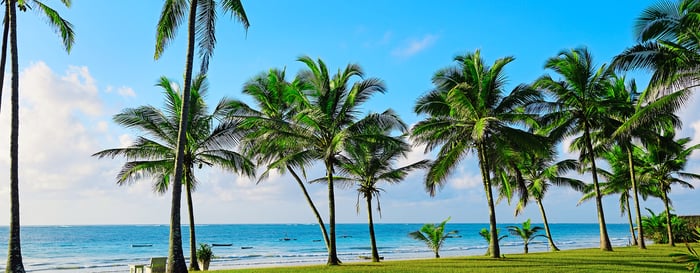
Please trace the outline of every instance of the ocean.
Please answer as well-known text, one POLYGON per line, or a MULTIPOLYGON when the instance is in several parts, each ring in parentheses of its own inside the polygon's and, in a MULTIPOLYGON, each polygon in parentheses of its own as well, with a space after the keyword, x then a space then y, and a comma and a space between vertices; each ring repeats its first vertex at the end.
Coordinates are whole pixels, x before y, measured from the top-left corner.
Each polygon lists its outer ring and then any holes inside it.
MULTIPOLYGON (((22 252, 26 272, 61 273, 78 272, 82 273, 129 272, 129 264, 147 264, 150 257, 168 256, 168 225, 108 225, 104 226, 22 226, 22 252)), ((315 224, 224 224, 218 225, 197 225, 197 243, 229 245, 213 247, 215 258, 211 263, 210 269, 325 263, 327 254, 319 227, 315 224)), ((434 257, 432 253, 423 243, 409 238, 407 234, 420 228, 424 224, 375 224, 379 254, 387 260, 434 257)), ((484 255, 488 243, 478 235, 479 230, 489 224, 473 224, 447 223, 446 230, 457 230, 460 236, 447 239, 440 252, 441 257, 475 255, 484 255)), ((368 229, 366 224, 337 224, 337 247, 340 260, 346 262, 359 261, 361 255, 370 255, 368 229)), ((599 246, 598 224, 549 224, 555 241, 559 249, 594 248, 599 246)), ((610 224, 606 226, 613 246, 625 246, 630 244, 629 226, 624 224, 610 224)), ((511 235, 501 241, 501 252, 506 253, 522 253, 522 242, 519 238, 511 235)), ((547 239, 539 237, 529 246, 530 252, 548 251, 547 239)), ((183 225, 183 244, 186 260, 189 256, 189 234, 187 225, 183 225)), ((0 248, 7 249, 8 227, 0 227, 0 248)), ((499 224, 502 234, 507 234, 506 226, 520 224, 499 224)), ((6 264, 2 262, 0 269, 4 271, 6 264)))

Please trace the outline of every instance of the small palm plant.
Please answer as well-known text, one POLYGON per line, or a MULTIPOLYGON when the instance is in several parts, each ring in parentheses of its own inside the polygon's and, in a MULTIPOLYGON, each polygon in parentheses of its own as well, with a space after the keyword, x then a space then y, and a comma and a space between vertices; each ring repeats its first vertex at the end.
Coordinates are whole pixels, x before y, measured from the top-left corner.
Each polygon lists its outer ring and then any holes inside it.
POLYGON ((691 248, 687 243, 686 246, 689 253, 673 253, 669 256, 674 257, 673 260, 678 263, 686 263, 688 269, 694 273, 700 273, 700 256, 695 249, 691 248))
POLYGON ((202 270, 206 271, 209 267, 210 262, 214 256, 213 253, 211 246, 207 244, 200 244, 200 248, 196 250, 196 253, 197 259, 202 270))
POLYGON ((522 227, 514 226, 507 226, 511 234, 519 236, 523 239, 524 245, 524 253, 527 254, 528 252, 528 245, 534 238, 539 237, 547 237, 540 234, 535 234, 544 228, 538 226, 534 227, 531 227, 531 220, 527 218, 527 221, 523 222, 522 227))
MULTIPOLYGON (((485 228, 482 228, 479 233, 480 236, 486 240, 487 244, 489 244, 491 240, 490 241, 491 235, 489 229, 485 228)), ((498 238, 497 242, 500 242, 500 240, 506 237, 509 237, 506 235, 498 235, 500 232, 500 229, 498 229, 497 228, 496 233, 498 236, 498 238)), ((491 251, 490 247, 487 247, 487 252, 486 250, 485 256, 489 256, 491 255, 491 251)))
POLYGON ((445 233, 445 224, 449 221, 451 217, 449 217, 439 224, 425 224, 420 230, 409 233, 409 236, 414 239, 425 242, 428 247, 432 249, 435 254, 435 258, 440 258, 439 251, 445 239, 451 235, 456 234, 459 232, 456 230, 445 233))

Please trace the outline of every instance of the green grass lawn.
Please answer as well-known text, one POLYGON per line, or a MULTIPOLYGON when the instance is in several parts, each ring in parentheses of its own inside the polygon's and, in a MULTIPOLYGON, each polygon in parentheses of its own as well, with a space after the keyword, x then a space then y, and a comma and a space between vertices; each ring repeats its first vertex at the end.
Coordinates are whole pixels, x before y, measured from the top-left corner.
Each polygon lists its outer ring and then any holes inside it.
MULTIPOLYGON (((434 259, 387 261, 379 263, 357 262, 348 262, 340 266, 330 267, 324 265, 306 266, 274 267, 212 271, 217 273, 264 272, 389 272, 515 272, 688 272, 684 265, 673 262, 670 253, 687 251, 684 245, 680 245, 674 248, 663 245, 649 245, 647 250, 640 250, 635 247, 616 247, 613 252, 604 252, 597 249, 587 249, 569 250, 557 252, 521 254, 507 254, 501 259, 494 259, 481 256, 457 257, 434 259)), ((696 249, 700 248, 700 244, 691 244, 696 249)))

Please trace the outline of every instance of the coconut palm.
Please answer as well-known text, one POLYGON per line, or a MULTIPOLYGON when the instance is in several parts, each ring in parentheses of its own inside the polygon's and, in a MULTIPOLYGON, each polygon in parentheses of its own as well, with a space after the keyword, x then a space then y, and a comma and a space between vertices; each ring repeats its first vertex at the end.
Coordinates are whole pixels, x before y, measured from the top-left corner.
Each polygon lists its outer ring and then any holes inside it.
POLYGON ((534 85, 553 97, 554 101, 547 106, 548 112, 542 118, 543 131, 549 132, 551 138, 558 141, 578 135, 578 139, 572 144, 572 148, 580 151, 579 163, 588 160, 593 181, 600 232, 600 249, 607 251, 613 251, 606 227, 602 203, 602 197, 599 187, 597 169, 595 160, 597 156, 593 148, 593 142, 592 133, 602 129, 611 118, 607 114, 611 106, 604 103, 607 90, 614 75, 613 71, 604 65, 596 68, 593 63, 592 56, 585 47, 569 50, 561 51, 558 55, 547 60, 545 68, 550 69, 560 75, 561 79, 557 80, 548 75, 544 75, 537 80, 534 85))
POLYGON ((528 248, 529 244, 534 238, 539 237, 547 237, 544 235, 539 234, 535 234, 544 228, 538 226, 534 227, 531 226, 530 218, 523 222, 521 227, 515 226, 509 226, 507 227, 512 235, 519 236, 523 240, 524 248, 524 254, 528 254, 528 248))
POLYGON ((687 265, 687 269, 695 273, 700 273, 700 256, 693 247, 692 249, 686 242, 686 247, 688 251, 687 253, 673 253, 669 256, 673 257, 673 261, 679 263, 683 263, 687 265))
MULTIPOLYGON (((491 240, 490 234, 491 236, 490 230, 486 228, 482 228, 479 232, 479 235, 485 240, 487 244, 490 244, 491 240)), ((498 239, 496 239, 500 242, 501 239, 508 237, 507 235, 499 235, 498 239)), ((486 250, 485 256, 490 256, 490 248, 487 247, 487 252, 486 250)), ((500 234, 500 229, 497 229, 497 234, 500 234)))
POLYGON ((298 151, 303 147, 293 145, 294 141, 279 136, 294 126, 293 119, 298 109, 288 97, 291 93, 288 89, 301 88, 299 81, 288 82, 285 78, 286 70, 272 69, 266 73, 261 73, 245 83, 242 92, 252 97, 258 109, 253 108, 242 102, 236 101, 237 105, 230 108, 234 111, 227 114, 228 117, 242 119, 242 125, 253 129, 247 135, 243 143, 247 154, 257 158, 258 165, 267 164, 267 169, 259 178, 258 182, 268 177, 269 171, 276 170, 282 173, 289 171, 299 186, 319 225, 326 247, 329 248, 329 239, 326 227, 321 216, 313 202, 298 172, 305 174, 306 158, 284 160, 293 148, 298 151))
POLYGON ((583 190, 585 183, 580 180, 563 176, 570 171, 577 169, 579 165, 576 160, 568 159, 556 162, 554 159, 554 152, 544 156, 531 153, 522 153, 519 161, 517 162, 516 169, 519 173, 518 177, 502 184, 514 184, 518 187, 522 187, 525 189, 520 189, 521 194, 518 202, 515 208, 515 216, 519 215, 525 208, 531 199, 537 203, 543 221, 544 227, 550 250, 554 251, 558 251, 559 249, 554 242, 549 228, 548 221, 543 202, 546 193, 551 186, 567 187, 579 191, 583 190), (520 180, 519 182, 512 180, 520 180))
MULTIPOLYGON (((19 169, 19 79, 18 49, 17 32, 17 7, 22 11, 29 9, 37 9, 39 13, 45 16, 46 20, 61 36, 63 45, 68 53, 70 51, 74 42, 74 33, 71 24, 60 16, 60 14, 40 1, 34 0, 6 0, 4 2, 6 6, 5 30, 3 35, 7 35, 9 26, 9 35, 11 62, 11 125, 10 148, 10 217, 8 251, 8 256, 6 266, 6 272, 25 272, 22 260, 20 234, 19 181, 18 175, 19 169)), ((61 0, 65 6, 70 7, 71 0, 61 0)), ((4 61, 0 60, 0 66, 4 73, 4 61)), ((3 48, 2 56, 5 56, 5 49, 3 48)))
POLYGON ((364 74, 359 66, 355 64, 350 64, 344 69, 333 75, 330 74, 325 63, 321 60, 315 61, 309 57, 304 56, 297 59, 307 66, 308 70, 301 71, 298 76, 302 88, 296 89, 290 89, 290 96, 300 110, 293 118, 293 126, 276 133, 276 137, 283 138, 281 142, 295 147, 279 162, 290 162, 294 159, 315 160, 321 160, 324 164, 328 187, 329 221, 329 250, 328 265, 338 265, 340 262, 337 256, 336 245, 336 232, 334 167, 339 163, 338 157, 344 149, 344 143, 354 139, 380 140, 382 136, 361 134, 363 128, 373 124, 391 124, 397 122, 396 118, 387 112, 380 114, 365 116, 361 121, 358 117, 360 106, 374 94, 386 92, 384 84, 380 79, 374 78, 361 79, 351 82, 357 77, 362 78, 364 74))
POLYGON ((370 126, 362 131, 367 134, 384 136, 380 141, 351 140, 346 143, 345 152, 339 159, 339 166, 342 173, 347 174, 347 177, 337 177, 336 181, 345 181, 357 183, 358 199, 357 207, 359 213, 359 197, 365 198, 367 207, 368 221, 372 258, 372 262, 379 262, 380 260, 376 244, 372 206, 372 200, 376 198, 377 209, 381 217, 380 194, 383 189, 378 186, 379 182, 399 183, 413 170, 429 166, 429 160, 423 160, 404 166, 395 168, 394 166, 397 160, 406 155, 410 150, 410 146, 405 140, 405 135, 390 136, 391 131, 397 129, 406 129, 406 127, 394 128, 386 125, 404 125, 399 121, 391 124, 370 126))
POLYGON ((445 224, 452 218, 448 216, 448 218, 439 224, 425 224, 420 230, 409 233, 409 237, 424 242, 434 253, 436 258, 440 258, 439 251, 443 244, 446 239, 450 237, 450 235, 456 234, 459 232, 455 230, 449 232, 445 232, 445 224))
MULTIPOLYGON (((215 30, 217 9, 216 0, 166 0, 163 6, 157 26, 156 33, 156 41, 154 59, 159 59, 167 46, 174 40, 178 29, 183 19, 187 18, 187 33, 188 37, 184 77, 184 85, 183 90, 191 90, 191 86, 194 56, 195 40, 196 38, 201 60, 200 74, 206 74, 210 57, 212 56, 216 41, 215 30)), ((185 273, 187 270, 182 249, 182 243, 180 223, 181 187, 173 187, 171 206, 169 249, 167 269, 168 273, 185 273)), ((180 185, 183 179, 183 160, 186 143, 187 121, 185 117, 189 114, 190 97, 189 92, 183 92, 183 108, 181 112, 177 145, 177 153, 175 159, 174 183, 180 185)), ((249 24, 248 19, 240 0, 224 0, 219 3, 225 13, 230 13, 232 17, 241 22, 247 31, 249 24)), ((199 270, 196 260, 196 242, 190 242, 191 253, 190 266, 192 270, 199 270)))
POLYGON ((425 119, 417 123, 412 130, 412 137, 417 144, 426 144, 426 152, 441 146, 436 159, 426 175, 426 189, 431 196, 435 195, 436 189, 444 184, 451 173, 470 152, 475 152, 478 158, 484 188, 488 205, 491 240, 490 246, 492 257, 499 258, 500 254, 497 238, 496 219, 490 174, 494 167, 489 161, 489 156, 493 151, 502 149, 521 150, 536 150, 542 139, 515 126, 532 120, 532 116, 524 111, 527 105, 541 100, 541 93, 524 86, 518 86, 506 96, 504 67, 515 59, 508 57, 496 60, 492 66, 485 64, 478 50, 455 58, 457 65, 439 70, 433 77, 434 89, 418 99, 414 109, 415 113, 428 115, 425 119))
MULTIPOLYGON (((123 166, 117 177, 117 184, 124 185, 136 182, 145 177, 153 177, 153 190, 160 194, 166 193, 172 181, 179 120, 182 107, 181 93, 169 79, 163 77, 157 85, 165 91, 165 108, 161 110, 151 106, 144 106, 133 109, 126 109, 113 117, 116 123, 125 127, 139 129, 144 135, 128 147, 103 150, 93 155, 99 158, 110 157, 123 157, 128 160, 123 166)), ((196 189, 198 182, 195 175, 195 170, 204 166, 215 166, 249 176, 253 176, 255 166, 249 159, 232 150, 243 136, 236 123, 222 120, 230 101, 224 98, 210 115, 203 99, 208 89, 204 76, 199 76, 193 83, 191 92, 192 96, 189 118, 188 139, 184 157, 184 177, 183 182, 185 186, 189 217, 190 241, 196 241, 195 232, 194 212, 191 192, 196 189), (219 119, 219 124, 213 124, 219 119)))
POLYGON ((685 147, 691 142, 691 138, 682 138, 675 141, 675 133, 671 130, 659 135, 656 142, 647 144, 640 175, 642 180, 657 184, 661 195, 667 217, 666 223, 669 241, 669 245, 675 246, 673 235, 670 213, 670 200, 668 196, 673 184, 677 184, 692 189, 694 185, 683 179, 700 179, 700 174, 692 173, 683 171, 693 151, 700 149, 700 144, 685 147))

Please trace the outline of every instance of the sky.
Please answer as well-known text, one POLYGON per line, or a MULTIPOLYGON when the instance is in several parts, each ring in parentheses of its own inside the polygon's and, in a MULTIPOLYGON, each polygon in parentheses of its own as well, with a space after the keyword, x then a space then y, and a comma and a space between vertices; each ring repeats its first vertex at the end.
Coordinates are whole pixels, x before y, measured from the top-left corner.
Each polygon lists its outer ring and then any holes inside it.
MULTIPOLYGON (((417 1, 243 1, 251 27, 246 32, 239 23, 220 13, 217 25, 217 44, 208 75, 210 85, 207 102, 213 105, 224 96, 251 101, 240 93, 245 81, 272 68, 286 68, 290 80, 302 67, 297 58, 304 55, 324 60, 333 72, 353 62, 359 64, 367 77, 378 77, 386 83, 389 92, 372 97, 363 107, 364 112, 395 109, 407 124, 414 124, 422 118, 411 111, 417 98, 431 89, 431 77, 435 71, 453 64, 454 56, 480 50, 487 63, 510 55, 516 59, 505 68, 509 90, 521 83, 529 83, 548 72, 543 67, 545 60, 563 50, 585 46, 591 51, 597 64, 603 64, 634 43, 632 30, 635 18, 654 1, 460 1, 440 1, 430 5, 417 1)), ((170 212, 170 193, 159 195, 152 192, 152 181, 144 180, 125 186, 117 186, 115 177, 125 159, 98 159, 90 156, 100 150, 126 146, 141 133, 119 127, 110 119, 123 109, 145 105, 163 106, 162 91, 154 85, 162 75, 181 84, 184 69, 186 36, 183 28, 158 61, 154 60, 155 29, 163 1, 124 0, 120 1, 74 1, 70 10, 60 6, 60 1, 46 1, 75 26, 76 43, 69 55, 65 52, 57 35, 35 11, 20 13, 18 23, 20 82, 20 185, 21 219, 23 225, 168 224, 170 212)), ((201 183, 193 196, 196 222, 201 224, 232 223, 316 223, 298 187, 288 175, 274 174, 263 182, 210 168, 203 168, 196 173, 201 183)), ((424 191, 423 172, 414 172, 400 184, 382 186, 381 200, 382 215, 374 220, 379 223, 435 223, 451 216, 452 222, 487 223, 488 213, 476 159, 471 156, 455 169, 443 188, 432 198, 424 191)), ((551 223, 595 223, 597 218, 593 201, 576 205, 582 194, 566 189, 555 189, 543 200, 551 223)), ((0 115, 0 178, 0 225, 7 225, 9 218, 9 68, 0 115)), ((336 191, 337 220, 342 223, 364 223, 367 210, 356 211, 357 193, 352 187, 336 191)), ((671 196, 677 214, 700 214, 699 191, 674 187, 671 196)), ((513 204, 503 201, 497 205, 496 216, 500 223, 522 222, 530 218, 541 223, 541 217, 534 203, 515 218, 513 204)), ((700 100, 694 99, 680 112, 685 126, 679 135, 700 140, 700 114, 696 113, 700 100)), ((625 223, 619 211, 618 197, 603 198, 608 223, 625 223)), ((324 185, 310 185, 309 190, 322 214, 327 217, 327 193, 324 185)), ((401 163, 409 163, 434 156, 417 147, 401 163)), ((660 200, 650 199, 641 203, 658 213, 663 209, 660 200)), ((644 70, 627 74, 643 85, 648 77, 644 70)), ((700 172, 699 156, 694 154, 687 171, 700 172)), ((309 170, 310 179, 322 176, 321 167, 319 163, 309 170)), ((564 144, 560 149, 561 158, 574 157, 564 144)), ((590 174, 581 178, 590 181, 590 174)))

